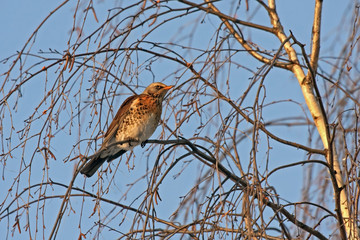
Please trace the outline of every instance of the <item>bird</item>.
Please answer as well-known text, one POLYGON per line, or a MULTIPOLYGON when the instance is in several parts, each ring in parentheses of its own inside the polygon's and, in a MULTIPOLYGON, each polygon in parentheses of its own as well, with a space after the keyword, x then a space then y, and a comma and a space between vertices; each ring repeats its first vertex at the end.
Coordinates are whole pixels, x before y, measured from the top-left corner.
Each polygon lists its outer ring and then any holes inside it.
POLYGON ((87 177, 91 177, 105 161, 109 162, 119 157, 139 144, 144 147, 146 141, 149 139, 156 129, 159 124, 162 112, 162 103, 166 94, 174 86, 168 86, 159 82, 151 83, 140 95, 134 95, 129 97, 123 102, 105 134, 103 142, 99 150, 90 156, 86 157, 89 160, 79 172, 83 174, 87 177))

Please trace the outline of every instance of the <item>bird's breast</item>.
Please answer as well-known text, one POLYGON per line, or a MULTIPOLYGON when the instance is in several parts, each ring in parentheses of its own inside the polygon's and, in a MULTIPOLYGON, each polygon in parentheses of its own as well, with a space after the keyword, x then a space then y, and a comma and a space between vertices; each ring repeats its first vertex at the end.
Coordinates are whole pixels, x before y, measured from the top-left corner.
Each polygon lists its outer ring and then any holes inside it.
POLYGON ((131 139, 139 140, 140 141, 137 145, 151 137, 154 132, 158 126, 161 115, 161 102, 159 106, 159 104, 156 100, 148 99, 141 99, 141 98, 133 102, 127 113, 119 124, 119 128, 116 137, 116 141, 121 141, 131 139))

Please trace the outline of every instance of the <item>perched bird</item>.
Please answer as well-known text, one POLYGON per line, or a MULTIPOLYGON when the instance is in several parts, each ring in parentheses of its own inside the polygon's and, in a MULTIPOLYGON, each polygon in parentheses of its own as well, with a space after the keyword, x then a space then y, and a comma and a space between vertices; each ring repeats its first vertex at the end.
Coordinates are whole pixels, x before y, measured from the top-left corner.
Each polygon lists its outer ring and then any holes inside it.
POLYGON ((157 82, 149 85, 142 94, 129 97, 123 102, 108 129, 105 135, 101 148, 94 154, 86 158, 90 160, 80 171, 80 172, 90 178, 105 161, 109 162, 119 157, 127 151, 132 149, 136 146, 145 142, 155 131, 159 123, 161 117, 163 100, 166 94, 173 86, 168 86, 162 83, 157 82), (116 144, 116 142, 120 142, 121 140, 123 144, 116 144))

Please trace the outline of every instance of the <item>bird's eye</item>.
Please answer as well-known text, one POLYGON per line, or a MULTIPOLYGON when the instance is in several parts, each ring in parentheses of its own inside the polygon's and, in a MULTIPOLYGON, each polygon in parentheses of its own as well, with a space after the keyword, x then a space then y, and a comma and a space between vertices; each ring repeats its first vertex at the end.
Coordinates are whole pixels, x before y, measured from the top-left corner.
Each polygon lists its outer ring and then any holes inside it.
POLYGON ((157 84, 156 89, 158 89, 158 90, 162 88, 159 84, 158 86, 157 84))

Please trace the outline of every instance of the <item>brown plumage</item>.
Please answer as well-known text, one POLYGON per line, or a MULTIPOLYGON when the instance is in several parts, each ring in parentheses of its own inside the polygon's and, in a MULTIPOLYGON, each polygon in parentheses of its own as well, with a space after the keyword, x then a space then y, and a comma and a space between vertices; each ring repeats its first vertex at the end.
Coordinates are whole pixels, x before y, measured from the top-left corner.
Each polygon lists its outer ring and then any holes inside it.
POLYGON ((80 172, 90 178, 105 161, 109 162, 119 157, 127 151, 144 142, 154 133, 160 121, 162 110, 162 102, 166 94, 173 86, 168 86, 162 83, 157 82, 149 85, 142 94, 129 97, 123 102, 105 134, 104 140, 100 149, 94 154, 86 158, 91 160, 82 168, 80 172), (120 141, 126 141, 122 144, 113 144, 120 141))

